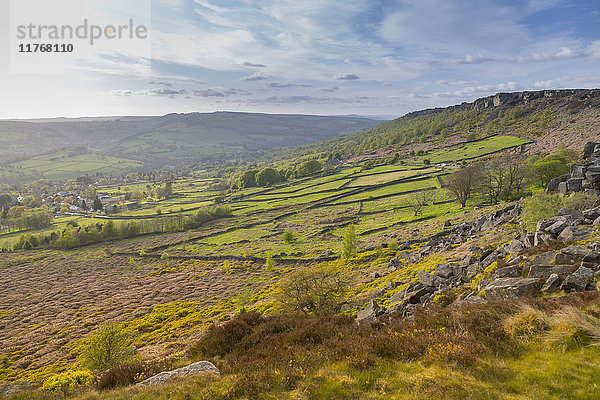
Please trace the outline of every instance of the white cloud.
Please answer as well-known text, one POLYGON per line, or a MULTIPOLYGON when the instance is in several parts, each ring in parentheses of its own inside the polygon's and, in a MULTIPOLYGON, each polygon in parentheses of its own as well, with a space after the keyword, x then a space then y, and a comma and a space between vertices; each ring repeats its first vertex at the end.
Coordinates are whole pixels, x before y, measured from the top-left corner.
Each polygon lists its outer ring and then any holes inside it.
POLYGON ((338 80, 358 80, 361 78, 357 75, 352 73, 345 73, 343 74, 339 74, 335 76, 335 79, 338 80))
POLYGON ((240 80, 245 81, 256 81, 265 80, 269 79, 269 75, 266 74, 262 72, 256 72, 251 75, 245 77, 240 80))

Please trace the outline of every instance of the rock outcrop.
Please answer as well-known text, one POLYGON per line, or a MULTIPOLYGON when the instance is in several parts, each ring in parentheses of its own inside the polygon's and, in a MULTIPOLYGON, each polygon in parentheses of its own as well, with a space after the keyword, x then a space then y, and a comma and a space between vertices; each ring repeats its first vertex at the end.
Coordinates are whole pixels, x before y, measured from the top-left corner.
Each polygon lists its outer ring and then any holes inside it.
POLYGON ((220 377, 220 371, 211 363, 207 361, 201 361, 191 365, 171 371, 162 372, 137 384, 137 386, 158 386, 163 384, 176 377, 197 375, 204 374, 214 374, 220 377))
POLYGON ((550 193, 554 192, 558 192, 562 195, 566 195, 571 193, 584 191, 589 194, 600 195, 600 143, 594 142, 589 142, 584 146, 583 155, 584 162, 572 165, 570 174, 564 175, 558 178, 552 179, 547 186, 546 192, 550 193))
MULTIPOLYGON (((592 234, 594 221, 600 218, 600 207, 579 212, 562 209, 558 216, 539 221, 535 235, 520 234, 514 240, 497 247, 490 246, 486 248, 470 247, 470 253, 461 260, 437 265, 431 272, 421 271, 417 273, 418 282, 393 282, 386 288, 391 291, 401 285, 407 285, 389 297, 386 307, 374 299, 358 313, 358 322, 371 322, 386 314, 399 313, 403 316, 410 316, 418 308, 428 304, 452 289, 461 288, 461 294, 455 302, 456 306, 489 301, 499 301, 561 290, 565 292, 595 290, 600 282, 600 241, 588 241, 592 234), (587 245, 572 243, 587 240, 587 245), (557 249, 550 251, 542 251, 549 248, 557 249)), ((517 224, 521 211, 521 202, 517 203, 473 222, 462 223, 433 237, 414 252, 408 261, 414 262, 433 253, 449 250, 455 245, 464 243, 506 223, 517 224)), ((388 268, 394 269, 401 268, 397 257, 389 262, 388 268)), ((380 298, 385 294, 385 290, 380 290, 375 297, 380 298)), ((404 246, 405 250, 409 250, 411 246, 404 246)))
POLYGON ((20 393, 35 391, 37 391, 37 389, 31 385, 28 381, 14 381, 16 382, 11 382, 0 384, 0 397, 11 396, 20 393))

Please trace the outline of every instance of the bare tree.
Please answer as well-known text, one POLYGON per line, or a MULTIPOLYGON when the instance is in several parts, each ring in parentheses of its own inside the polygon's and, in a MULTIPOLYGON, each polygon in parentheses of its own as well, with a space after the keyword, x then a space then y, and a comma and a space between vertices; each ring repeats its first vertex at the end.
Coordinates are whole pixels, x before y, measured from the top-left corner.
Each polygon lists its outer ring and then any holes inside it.
POLYGON ((445 186, 452 194, 461 205, 463 208, 475 192, 480 182, 482 169, 481 164, 473 165, 461 168, 455 171, 448 176, 445 181, 445 186))
POLYGON ((413 211, 415 217, 421 214, 424 207, 434 202, 435 198, 434 190, 429 189, 425 189, 414 193, 410 197, 410 202, 409 206, 413 211))
POLYGON ((524 162, 524 157, 520 157, 515 155, 511 156, 510 155, 506 157, 506 181, 504 186, 504 190, 502 194, 502 198, 507 201, 511 200, 515 197, 518 197, 522 195, 524 188, 529 178, 526 172, 528 170, 523 166, 524 162))
POLYGON ((499 202, 500 196, 505 189, 507 170, 503 159, 495 158, 485 164, 481 179, 481 188, 484 194, 488 197, 490 204, 496 204, 499 202))

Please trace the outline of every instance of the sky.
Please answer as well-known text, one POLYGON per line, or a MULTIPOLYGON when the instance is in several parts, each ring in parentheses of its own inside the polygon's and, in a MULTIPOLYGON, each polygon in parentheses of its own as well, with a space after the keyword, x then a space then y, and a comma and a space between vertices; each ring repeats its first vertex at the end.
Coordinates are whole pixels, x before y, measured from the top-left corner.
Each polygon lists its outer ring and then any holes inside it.
MULTIPOLYGON (((453 105, 501 92, 570 88, 600 88, 600 2, 596 0, 350 0, 134 0, 148 3, 151 14, 137 15, 134 7, 121 11, 110 8, 118 1, 98 2, 88 18, 135 19, 152 18, 148 50, 133 56, 126 51, 100 45, 93 56, 71 59, 65 55, 69 65, 52 74, 24 72, 10 68, 15 52, 8 2, 0 6, 0 51, 6 55, 0 59, 0 118, 27 118, 64 116, 155 115, 171 113, 230 111, 333 115, 351 114, 397 116, 420 109, 453 105)), ((59 12, 62 0, 28 0, 55 4, 59 12)), ((40 61, 31 64, 36 68, 45 65, 40 61)))

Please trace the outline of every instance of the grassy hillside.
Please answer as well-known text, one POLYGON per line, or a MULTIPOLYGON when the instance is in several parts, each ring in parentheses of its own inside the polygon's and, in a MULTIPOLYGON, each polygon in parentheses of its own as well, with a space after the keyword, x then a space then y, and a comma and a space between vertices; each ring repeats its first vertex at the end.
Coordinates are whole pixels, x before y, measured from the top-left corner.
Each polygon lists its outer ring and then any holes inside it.
POLYGON ((403 153, 415 148, 438 148, 458 140, 472 140, 497 134, 508 134, 534 139, 540 144, 534 150, 539 151, 550 148, 554 148, 561 142, 570 148, 579 151, 587 140, 593 140, 598 134, 598 125, 600 121, 600 90, 549 90, 551 91, 503 93, 455 106, 413 112, 392 121, 383 123, 363 132, 283 152, 284 157, 298 157, 312 154, 338 152, 344 155, 359 155, 373 151, 385 150, 403 153))
MULTIPOLYGON (((442 143, 436 136, 423 144, 423 151, 390 158, 379 164, 347 158, 347 165, 264 187, 225 192, 217 180, 181 175, 172 180, 173 195, 165 197, 153 194, 165 183, 156 180, 111 183, 96 189, 116 197, 135 192, 146 192, 140 208, 107 216, 97 212, 60 216, 40 230, 4 229, 0 239, 0 285, 6 294, 0 298, 0 383, 25 380, 39 387, 53 379, 67 379, 67 371, 93 371, 96 380, 53 391, 16 395, 14 399, 63 397, 85 399, 167 398, 204 399, 298 398, 303 399, 403 398, 498 399, 563 398, 586 399, 600 396, 595 387, 586 384, 598 374, 596 345, 600 339, 599 300, 597 292, 574 293, 556 292, 520 301, 487 300, 483 283, 510 262, 521 267, 553 248, 535 246, 482 265, 497 249, 506 248, 522 235, 521 217, 504 218, 517 208, 514 200, 538 190, 535 179, 524 178, 524 187, 505 203, 490 205, 484 192, 476 192, 462 208, 442 184, 462 164, 508 160, 526 166, 522 145, 537 145, 523 135, 493 135, 466 142, 462 134, 451 134, 452 141, 442 143), (88 340, 108 321, 117 321, 135 350, 136 361, 103 374, 88 365, 84 355, 88 340), (414 317, 406 320, 397 298, 445 265, 458 266, 466 260, 477 268, 467 280, 436 293, 418 293, 414 317), (156 389, 131 386, 152 375, 200 360, 210 360, 221 370, 221 377, 201 376, 178 380, 156 389), (332 296, 315 305, 293 296, 295 284, 308 281, 338 285, 332 296), (376 321, 355 323, 374 301, 387 311, 376 321), (453 303, 470 294, 468 303, 453 303), (115 381, 130 386, 118 389, 115 381), (417 208, 421 194, 426 202, 417 208)), ((107 162, 102 168, 116 168, 129 159, 58 153, 19 163, 22 168, 56 170, 81 168, 68 163, 107 162)), ((587 246, 597 242, 597 227, 589 226, 591 236, 576 243, 587 246)), ((586 203, 586 197, 555 199, 556 205, 586 203)))

